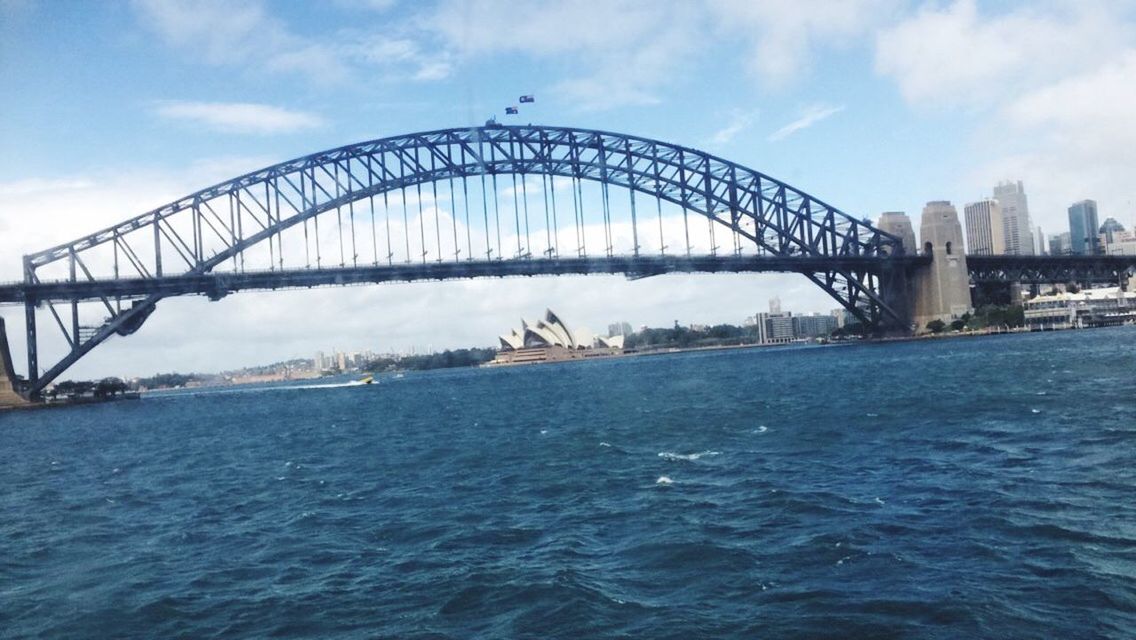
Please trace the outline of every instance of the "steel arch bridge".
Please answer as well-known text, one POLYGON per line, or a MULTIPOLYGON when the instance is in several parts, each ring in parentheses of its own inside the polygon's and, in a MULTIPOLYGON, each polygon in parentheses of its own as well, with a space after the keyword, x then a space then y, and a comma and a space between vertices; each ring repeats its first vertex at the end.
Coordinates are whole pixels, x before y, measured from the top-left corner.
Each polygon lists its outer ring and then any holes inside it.
POLYGON ((0 301, 25 305, 29 375, 25 392, 33 396, 109 336, 133 334, 165 296, 196 294, 217 299, 238 290, 492 276, 619 272, 633 278, 669 272, 778 271, 804 274, 862 322, 877 331, 910 331, 906 279, 909 268, 930 259, 906 254, 899 239, 792 186, 751 169, 695 149, 625 134, 563 127, 495 125, 447 129, 367 141, 305 156, 223 182, 89 235, 24 257, 24 283, 0 288, 0 301), (67 353, 45 371, 39 367, 36 313, 45 307, 66 339, 67 353), (80 318, 80 302, 98 308, 94 322, 80 318), (621 188, 618 202, 609 187, 621 188))

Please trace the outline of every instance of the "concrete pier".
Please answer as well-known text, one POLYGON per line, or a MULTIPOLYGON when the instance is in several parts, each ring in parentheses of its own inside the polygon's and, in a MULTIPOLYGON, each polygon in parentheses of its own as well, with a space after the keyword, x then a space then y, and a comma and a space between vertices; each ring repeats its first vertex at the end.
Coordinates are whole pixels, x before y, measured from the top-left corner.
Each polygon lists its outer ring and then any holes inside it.
POLYGON ((971 311, 968 268, 966 262, 962 229, 956 209, 948 201, 934 201, 927 204, 922 213, 920 233, 924 254, 932 256, 931 266, 919 271, 914 279, 915 300, 914 321, 917 333, 926 332, 928 323, 938 320, 947 325, 971 311))
POLYGON ((28 402, 13 389, 13 382, 15 376, 9 350, 3 318, 0 318, 0 409, 24 405, 28 402))

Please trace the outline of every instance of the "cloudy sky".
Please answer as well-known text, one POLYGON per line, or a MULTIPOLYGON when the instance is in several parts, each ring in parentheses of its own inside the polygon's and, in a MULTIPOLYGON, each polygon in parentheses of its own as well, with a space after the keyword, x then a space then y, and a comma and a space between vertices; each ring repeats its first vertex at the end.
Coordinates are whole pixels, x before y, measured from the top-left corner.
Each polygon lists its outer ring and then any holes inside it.
MULTIPOLYGON (((918 214, 926 200, 970 201, 988 196, 999 179, 1024 180, 1034 221, 1048 233, 1065 230, 1067 204, 1089 197, 1128 227, 1136 220, 1136 1, 1123 0, 905 2, 901 0, 570 0, 539 2, 523 0, 337 0, 322 3, 189 1, 57 2, 0 1, 0 282, 20 279, 20 255, 75 238, 224 179, 296 156, 365 139, 482 122, 530 92, 538 99, 522 116, 526 123, 588 127, 636 134, 701 148, 794 184, 859 217, 896 209, 918 214)), ((660 277, 632 282, 606 277, 458 282, 236 295, 215 303, 195 298, 165 300, 138 335, 109 341, 68 373, 73 376, 132 375, 172 370, 209 371, 338 349, 403 350, 492 344, 497 334, 552 305, 569 323, 601 330, 614 320, 645 324, 740 322, 779 295, 790 310, 825 311, 836 305, 798 275, 660 277)), ((0 306, 15 350, 22 352, 22 309, 0 306)))

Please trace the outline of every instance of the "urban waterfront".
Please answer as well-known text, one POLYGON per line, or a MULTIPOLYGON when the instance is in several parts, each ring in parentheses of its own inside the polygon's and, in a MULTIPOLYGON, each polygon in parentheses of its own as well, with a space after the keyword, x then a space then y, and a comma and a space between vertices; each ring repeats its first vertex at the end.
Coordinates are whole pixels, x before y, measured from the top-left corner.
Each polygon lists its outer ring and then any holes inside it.
POLYGON ((1136 401, 1136 327, 1095 330, 946 340, 690 353, 518 368, 446 370, 380 378, 377 385, 324 385, 148 395, 138 402, 0 414, 1 469, 0 637, 610 637, 693 638, 701 637, 1124 638, 1136 627, 1136 401))

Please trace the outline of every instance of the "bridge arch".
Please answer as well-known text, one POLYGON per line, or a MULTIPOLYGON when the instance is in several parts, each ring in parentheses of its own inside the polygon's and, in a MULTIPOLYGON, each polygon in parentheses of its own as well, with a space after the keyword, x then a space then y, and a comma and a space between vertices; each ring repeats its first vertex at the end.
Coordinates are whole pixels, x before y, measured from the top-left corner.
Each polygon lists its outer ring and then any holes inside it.
MULTIPOLYGON (((349 210, 353 229, 356 204, 376 198, 401 190, 405 207, 406 189, 448 183, 478 181, 485 196, 485 181, 511 176, 543 176, 597 184, 603 188, 604 221, 608 223, 607 186, 615 186, 664 202, 701 216, 732 235, 737 253, 744 242, 755 260, 778 259, 782 270, 801 272, 869 326, 906 329, 907 312, 886 295, 892 265, 905 254, 901 240, 794 187, 759 172, 702 151, 647 138, 602 131, 562 127, 489 125, 482 127, 447 129, 371 140, 297 158, 222 182, 110 227, 24 258, 25 285, 45 284, 48 270, 73 283, 133 279, 159 281, 216 274, 228 261, 234 274, 246 271, 245 257, 255 249, 268 247, 269 271, 285 270, 283 235, 302 226, 307 251, 309 221, 316 226, 332 212, 340 217, 340 267, 345 267, 341 214, 349 210)), ((123 301, 121 296, 98 295, 109 316, 95 327, 81 327, 73 298, 70 328, 47 299, 31 293, 25 302, 29 328, 29 376, 34 393, 110 335, 133 333, 167 293, 157 291, 123 301), (72 349, 61 361, 40 376, 36 360, 34 306, 46 301, 72 349)), ((507 272, 505 263, 564 260, 559 249, 542 257, 521 253, 509 259, 487 239, 485 260, 480 260, 469 237, 462 257, 454 221, 454 259, 443 258, 440 235, 436 262, 481 263, 482 273, 507 272)), ((602 251, 603 259, 616 259, 610 239, 602 251)), ((631 197, 632 233, 636 231, 635 195, 631 197)), ((574 258, 589 258, 586 247, 576 246, 574 258)), ((639 241, 635 238, 630 258, 639 258, 639 241)), ((393 252, 387 251, 386 265, 394 269, 393 252)), ((317 238, 316 272, 322 269, 317 238)), ((376 246, 372 265, 381 268, 376 246)), ((360 254, 352 248, 354 266, 360 254)))

